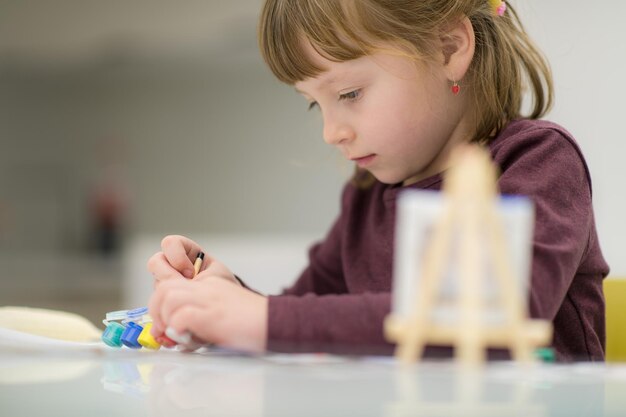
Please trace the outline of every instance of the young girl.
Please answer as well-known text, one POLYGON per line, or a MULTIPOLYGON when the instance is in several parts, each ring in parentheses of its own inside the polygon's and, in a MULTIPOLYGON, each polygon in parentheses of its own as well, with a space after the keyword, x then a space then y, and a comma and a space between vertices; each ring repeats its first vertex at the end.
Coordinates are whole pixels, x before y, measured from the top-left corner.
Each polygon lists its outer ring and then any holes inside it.
MULTIPOLYGON (((179 332, 188 331, 202 341, 249 351, 326 351, 356 353, 392 353, 393 347, 383 337, 383 320, 390 311, 395 206, 398 193, 407 188, 439 190, 451 151, 459 144, 474 142, 486 145, 501 173, 498 182, 500 193, 528 195, 535 203, 536 217, 530 297, 530 316, 554 322, 553 346, 560 360, 603 360, 605 335, 602 281, 609 271, 599 246, 593 215, 590 176, 582 155, 572 136, 557 124, 536 120, 546 113, 552 102, 552 84, 548 65, 525 33, 511 5, 498 0, 266 0, 259 25, 260 47, 265 60, 278 79, 293 86, 323 115, 323 139, 356 165, 355 177, 343 188, 341 212, 323 241, 310 248, 310 263, 293 286, 280 295, 266 297, 247 288, 219 261, 207 256, 201 273, 191 281, 196 254, 204 249, 183 236, 167 236, 162 243, 162 250, 149 259, 148 268, 158 284, 150 302, 154 336, 161 337, 168 326, 179 332), (533 102, 526 118, 521 111, 525 83, 533 102)), ((431 348, 426 354, 442 352, 431 348)))

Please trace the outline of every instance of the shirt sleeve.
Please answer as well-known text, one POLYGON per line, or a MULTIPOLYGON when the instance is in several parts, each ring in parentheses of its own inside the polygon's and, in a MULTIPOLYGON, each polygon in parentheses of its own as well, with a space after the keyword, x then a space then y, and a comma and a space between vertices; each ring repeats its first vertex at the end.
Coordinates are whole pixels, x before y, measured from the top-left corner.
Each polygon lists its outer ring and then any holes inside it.
POLYGON ((559 130, 542 128, 535 131, 524 140, 514 140, 509 144, 505 143, 500 151, 496 153, 495 159, 499 162, 502 172, 498 182, 501 193, 525 195, 531 198, 535 207, 535 223, 533 243, 532 273, 530 291, 530 317, 553 320, 562 304, 588 246, 593 220, 590 179, 586 165, 576 145, 559 130), (498 153, 506 155, 503 160, 498 161, 498 153))
POLYGON ((319 295, 309 294, 302 296, 269 296, 268 350, 276 352, 323 352, 361 354, 391 354, 394 346, 385 341, 383 331, 383 322, 390 310, 391 302, 391 293, 366 293, 362 294, 319 295))

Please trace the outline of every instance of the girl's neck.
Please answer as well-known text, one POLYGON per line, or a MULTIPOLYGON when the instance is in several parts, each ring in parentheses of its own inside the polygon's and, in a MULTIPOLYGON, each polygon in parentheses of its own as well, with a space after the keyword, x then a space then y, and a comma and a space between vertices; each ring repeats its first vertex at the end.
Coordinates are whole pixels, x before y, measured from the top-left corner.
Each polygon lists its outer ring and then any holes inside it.
POLYGON ((402 182, 402 186, 410 185, 443 172, 449 168, 450 161, 450 157, 454 149, 460 145, 470 143, 472 136, 470 133, 473 130, 471 129, 473 118, 468 113, 461 117, 456 125, 453 129, 448 139, 440 149, 429 165, 425 167, 422 171, 402 182))

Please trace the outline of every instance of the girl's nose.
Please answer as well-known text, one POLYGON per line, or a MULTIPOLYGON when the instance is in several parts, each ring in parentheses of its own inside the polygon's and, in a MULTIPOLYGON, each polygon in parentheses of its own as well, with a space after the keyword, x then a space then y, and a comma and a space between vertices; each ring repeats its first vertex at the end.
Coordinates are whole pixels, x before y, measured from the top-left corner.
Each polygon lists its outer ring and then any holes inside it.
POLYGON ((353 140, 355 136, 355 132, 354 131, 349 124, 345 123, 335 120, 326 120, 324 123, 323 136, 326 143, 330 145, 338 145, 347 141, 353 140))

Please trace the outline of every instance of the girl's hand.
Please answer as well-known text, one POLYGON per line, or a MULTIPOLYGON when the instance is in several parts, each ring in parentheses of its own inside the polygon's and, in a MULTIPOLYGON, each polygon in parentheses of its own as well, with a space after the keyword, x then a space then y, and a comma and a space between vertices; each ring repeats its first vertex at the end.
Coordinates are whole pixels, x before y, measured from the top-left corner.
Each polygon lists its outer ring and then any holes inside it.
POLYGON ((266 347, 268 303, 267 298, 218 277, 202 272, 195 280, 169 280, 160 284, 156 289, 149 302, 149 313, 153 320, 152 335, 158 338, 164 334, 166 328, 170 327, 180 334, 191 332, 197 340, 230 348, 252 352, 263 352, 266 347))
MULTIPOLYGON (((170 279, 193 278, 194 270, 194 264, 196 257, 199 252, 204 252, 200 246, 190 239, 183 236, 175 235, 171 235, 164 237, 161 243, 162 251, 155 253, 149 260, 147 264, 148 271, 154 276, 155 282, 155 286, 159 283, 170 279)), ((206 272, 211 276, 218 276, 232 282, 239 284, 233 273, 223 264, 215 259, 205 254, 204 260, 200 270, 206 272)), ((205 276, 208 274, 201 274, 205 276)))

